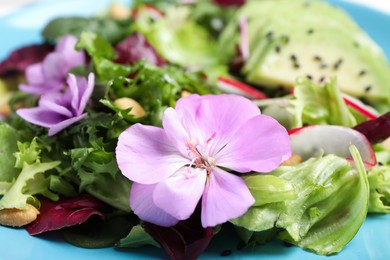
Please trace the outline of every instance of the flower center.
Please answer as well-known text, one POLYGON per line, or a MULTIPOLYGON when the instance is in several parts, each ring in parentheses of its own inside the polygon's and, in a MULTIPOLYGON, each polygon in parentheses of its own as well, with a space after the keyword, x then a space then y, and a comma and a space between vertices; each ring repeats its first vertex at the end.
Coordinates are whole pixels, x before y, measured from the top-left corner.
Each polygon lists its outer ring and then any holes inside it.
POLYGON ((205 142, 201 144, 198 144, 195 140, 191 139, 187 142, 188 149, 189 153, 189 155, 192 159, 190 164, 189 167, 194 168, 199 168, 204 169, 206 170, 208 174, 210 174, 212 170, 212 168, 216 166, 216 163, 214 158, 208 155, 209 147, 211 142, 214 138, 216 134, 214 132, 209 136, 211 137, 207 138, 205 142))

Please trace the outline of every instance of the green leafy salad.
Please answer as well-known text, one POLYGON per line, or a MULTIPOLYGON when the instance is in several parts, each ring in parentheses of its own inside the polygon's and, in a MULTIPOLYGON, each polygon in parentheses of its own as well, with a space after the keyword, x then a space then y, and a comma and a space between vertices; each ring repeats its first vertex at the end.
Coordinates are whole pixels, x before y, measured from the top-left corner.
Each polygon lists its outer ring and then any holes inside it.
POLYGON ((322 255, 337 254, 353 239, 369 214, 390 213, 390 68, 381 48, 342 10, 323 1, 251 0, 146 1, 138 0, 127 6, 115 4, 96 17, 60 17, 50 21, 42 31, 43 43, 22 47, 12 52, 0 65, 0 225, 26 229, 32 236, 54 231, 60 233, 66 241, 76 246, 88 248, 116 247, 130 249, 145 246, 161 247, 171 259, 196 259, 206 250, 210 242, 226 229, 233 230, 243 248, 277 240, 322 255))

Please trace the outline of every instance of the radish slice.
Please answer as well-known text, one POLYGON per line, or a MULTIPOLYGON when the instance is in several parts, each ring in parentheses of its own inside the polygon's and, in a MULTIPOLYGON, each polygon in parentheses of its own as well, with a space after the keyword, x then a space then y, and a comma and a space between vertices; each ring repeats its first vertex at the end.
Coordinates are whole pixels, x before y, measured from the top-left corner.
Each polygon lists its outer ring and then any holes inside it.
POLYGON ((264 93, 257 89, 253 87, 238 81, 228 78, 223 77, 219 77, 217 81, 217 84, 218 88, 225 92, 233 94, 241 95, 249 98, 256 99, 264 99, 268 98, 264 93))
POLYGON ((157 20, 165 16, 164 15, 162 12, 152 5, 148 4, 145 4, 133 9, 132 15, 135 20, 137 20, 139 16, 139 13, 142 7, 143 8, 145 9, 142 11, 146 11, 150 18, 157 20))
POLYGON ((248 59, 249 57, 249 41, 247 29, 247 17, 245 16, 241 16, 240 19, 240 43, 241 53, 244 61, 248 59))
POLYGON ((345 104, 358 112, 365 117, 369 119, 374 119, 378 118, 379 115, 377 111, 371 107, 370 107, 366 105, 362 102, 361 101, 346 94, 343 94, 343 97, 345 104))
POLYGON ((319 156, 322 152, 325 154, 334 154, 338 156, 346 158, 348 160, 352 161, 351 155, 349 149, 351 144, 355 145, 359 152, 367 168, 368 167, 372 167, 376 165, 376 159, 375 154, 370 143, 364 135, 353 129, 347 127, 331 125, 314 125, 290 130, 289 132, 292 150, 295 153, 301 156, 305 160, 311 157, 319 156))

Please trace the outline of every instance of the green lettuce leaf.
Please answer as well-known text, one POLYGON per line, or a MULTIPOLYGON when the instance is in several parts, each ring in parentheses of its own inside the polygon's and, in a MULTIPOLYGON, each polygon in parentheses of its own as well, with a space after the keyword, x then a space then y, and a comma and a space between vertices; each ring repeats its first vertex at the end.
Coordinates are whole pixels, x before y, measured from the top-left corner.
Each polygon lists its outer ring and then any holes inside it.
POLYGON ((275 177, 269 186, 260 183, 266 180, 263 175, 254 175, 245 179, 257 202, 249 209, 247 213, 230 222, 255 233, 249 235, 253 236, 258 232, 270 231, 276 228, 285 230, 278 234, 279 238, 322 255, 329 255, 340 251, 355 235, 364 221, 367 213, 369 196, 367 176, 357 149, 352 146, 351 150, 357 169, 344 159, 331 155, 318 158, 313 158, 294 166, 282 166, 268 174, 275 177), (280 198, 271 193, 277 186, 281 187, 280 198))
POLYGON ((10 187, 18 175, 21 170, 14 167, 16 160, 12 154, 18 150, 17 144, 18 136, 14 128, 2 121, 0 121, 0 195, 4 194, 10 187))
POLYGON ((79 191, 85 191, 115 208, 130 212, 129 199, 131 182, 121 174, 116 163, 115 154, 115 150, 117 139, 120 133, 129 126, 127 123, 115 114, 97 113, 90 113, 89 117, 73 127, 69 130, 67 138, 73 140, 73 147, 66 153, 70 158, 70 162, 71 170, 63 175, 69 178, 73 176, 77 176, 79 191))
POLYGON ((124 118, 132 123, 139 122, 152 125, 161 126, 161 121, 162 115, 166 108, 175 106, 177 100, 181 95, 184 90, 191 93, 208 94, 215 92, 215 90, 208 86, 199 73, 191 73, 183 71, 183 69, 176 66, 157 67, 144 62, 140 62, 135 65, 132 70, 134 76, 131 78, 119 77, 112 80, 109 84, 108 95, 101 102, 119 114, 121 118, 124 118), (121 110, 114 104, 113 100, 122 97, 128 97, 133 99, 140 103, 146 113, 142 120, 136 119, 127 114, 128 110, 121 110))
POLYGON ((340 125, 350 127, 357 125, 358 120, 361 121, 361 116, 351 112, 344 101, 335 79, 333 79, 322 87, 305 78, 298 78, 294 86, 294 93, 284 98, 278 98, 261 101, 261 100, 256 103, 262 108, 263 113, 272 116, 288 129, 300 127, 304 125, 326 124, 329 125, 340 125))
POLYGON ((52 199, 57 198, 56 195, 50 192, 47 187, 48 184, 45 177, 42 174, 49 170, 53 169, 61 163, 57 161, 53 162, 43 163, 37 162, 33 164, 29 164, 25 163, 23 167, 21 172, 15 182, 0 200, 0 209, 9 208, 14 208, 23 209, 26 207, 27 203, 32 204, 38 208, 40 203, 31 195, 40 194, 45 195, 52 199))
POLYGON ((146 37, 148 41, 157 51, 160 55, 170 62, 184 66, 196 65, 199 66, 208 66, 220 63, 220 54, 217 48, 215 41, 206 29, 199 25, 189 17, 190 8, 183 6, 178 7, 171 7, 166 10, 166 16, 152 21, 147 11, 139 8, 139 16, 134 26, 135 30, 139 31, 146 37))
POLYGON ((116 247, 123 248, 138 248, 143 246, 150 245, 161 248, 160 244, 150 235, 145 231, 141 224, 138 224, 132 228, 130 232, 126 237, 121 239, 116 245, 116 247))
POLYGON ((79 37, 84 32, 92 32, 98 34, 103 38, 110 43, 115 43, 119 41, 125 37, 129 32, 130 25, 128 21, 120 21, 114 20, 110 18, 96 17, 89 18, 81 17, 61 17, 54 19, 47 24, 42 33, 43 37, 47 40, 52 41, 57 41, 62 37, 70 34, 79 37))
POLYGON ((369 205, 368 211, 372 213, 390 213, 390 166, 375 166, 368 171, 368 178, 370 190, 370 194, 369 205))

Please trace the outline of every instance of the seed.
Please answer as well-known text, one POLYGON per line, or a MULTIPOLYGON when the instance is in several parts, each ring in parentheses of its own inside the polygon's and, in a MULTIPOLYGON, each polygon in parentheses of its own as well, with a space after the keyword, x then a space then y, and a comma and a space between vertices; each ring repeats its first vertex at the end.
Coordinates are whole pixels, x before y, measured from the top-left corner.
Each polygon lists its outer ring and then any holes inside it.
POLYGON ((39 210, 33 206, 29 204, 27 204, 25 209, 9 208, 5 208, 0 210, 0 225, 10 226, 17 227, 23 226, 32 222, 36 220, 38 213, 39 215, 39 210))
POLYGON ((325 78, 323 75, 319 80, 320 83, 324 82, 325 78))
POLYGON ((369 85, 365 88, 365 92, 369 92, 372 88, 372 87, 373 86, 369 85))
POLYGON ((266 34, 266 36, 268 39, 272 39, 273 33, 274 32, 270 31, 266 34))
POLYGON ((306 32, 309 34, 313 34, 314 33, 314 29, 310 29, 306 32))
POLYGON ((285 45, 286 44, 289 42, 289 37, 287 35, 283 35, 281 38, 281 39, 285 45))
POLYGON ((315 61, 322 61, 321 57, 319 55, 315 55, 314 58, 315 61))
POLYGON ((362 76, 366 74, 366 71, 365 70, 361 70, 359 73, 359 76, 362 76))
POLYGON ((322 69, 324 69, 328 67, 326 64, 321 64, 320 67, 322 69))
POLYGON ((385 165, 383 163, 379 161, 377 164, 380 166, 381 166, 385 165))
POLYGON ((344 60, 340 59, 333 65, 334 70, 337 70, 339 68, 343 61, 344 60))
POLYGON ((300 67, 300 66, 296 61, 293 66, 295 67, 293 68, 299 69, 300 67))
POLYGON ((296 61, 297 59, 296 55, 292 54, 290 56, 291 60, 296 61))
POLYGON ((280 54, 281 48, 280 46, 276 46, 275 49, 275 50, 278 54, 279 52, 280 54))
POLYGON ((146 113, 144 109, 138 102, 133 99, 125 97, 114 100, 114 103, 118 108, 122 110, 129 109, 131 108, 131 110, 127 113, 132 115, 135 117, 143 117, 146 113))
POLYGON ((312 76, 308 74, 308 75, 305 76, 310 80, 314 79, 313 78, 312 76))
POLYGON ((226 250, 225 250, 222 252, 221 252, 220 256, 225 257, 223 256, 228 256, 232 254, 232 251, 228 249, 226 250))

